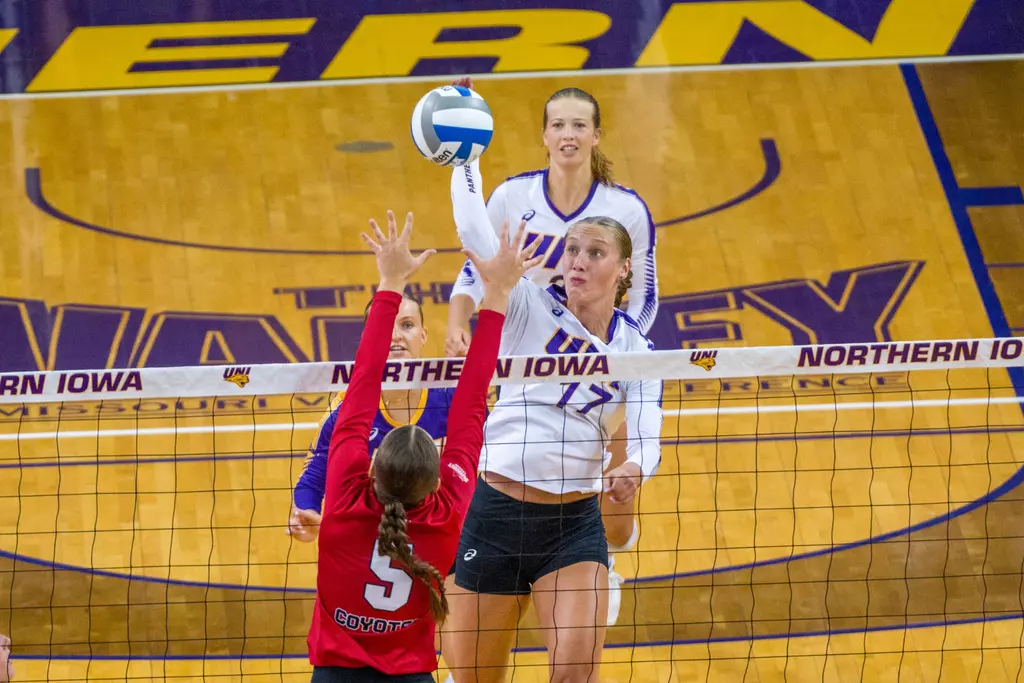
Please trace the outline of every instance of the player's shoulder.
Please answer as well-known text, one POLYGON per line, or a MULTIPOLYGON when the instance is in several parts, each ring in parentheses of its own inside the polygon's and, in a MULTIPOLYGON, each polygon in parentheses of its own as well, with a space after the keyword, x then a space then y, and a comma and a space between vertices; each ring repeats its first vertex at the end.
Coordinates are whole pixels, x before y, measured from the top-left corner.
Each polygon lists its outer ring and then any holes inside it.
POLYGON ((328 437, 333 431, 345 394, 345 392, 338 392, 330 396, 327 409, 321 418, 319 422, 318 432, 325 437, 328 437))
POLYGON ((543 184, 543 179, 547 170, 541 169, 528 171, 514 175, 508 177, 495 188, 495 193, 500 193, 508 197, 516 197, 525 195, 533 192, 543 184))
POLYGON ((629 187, 617 184, 601 184, 598 191, 605 195, 606 200, 618 207, 632 210, 644 216, 649 215, 649 210, 645 201, 637 191, 629 187))
POLYGON ((546 301, 553 301, 563 306, 567 305, 567 295, 563 285, 555 284, 551 284, 545 287, 531 281, 531 290, 535 296, 543 298, 546 301))
POLYGON ((503 183, 504 184, 520 184, 524 182, 536 182, 543 177, 546 172, 546 169, 536 169, 527 171, 507 177, 503 183))
POLYGON ((655 350, 655 345, 646 335, 640 326, 629 314, 622 310, 616 309, 614 314, 625 336, 626 346, 627 350, 634 351, 655 350))
POLYGON ((655 227, 652 215, 646 203, 634 189, 615 184, 613 185, 602 185, 603 203, 607 208, 608 215, 613 216, 623 224, 634 239, 644 236, 653 241, 655 237, 655 227))
POLYGON ((339 412, 345 397, 345 392, 338 392, 329 398, 329 408, 328 412, 330 417, 333 419, 339 412))
POLYGON ((641 205, 646 205, 646 204, 639 192, 631 187, 617 183, 601 184, 601 186, 607 192, 619 197, 624 201, 629 201, 637 203, 641 205))

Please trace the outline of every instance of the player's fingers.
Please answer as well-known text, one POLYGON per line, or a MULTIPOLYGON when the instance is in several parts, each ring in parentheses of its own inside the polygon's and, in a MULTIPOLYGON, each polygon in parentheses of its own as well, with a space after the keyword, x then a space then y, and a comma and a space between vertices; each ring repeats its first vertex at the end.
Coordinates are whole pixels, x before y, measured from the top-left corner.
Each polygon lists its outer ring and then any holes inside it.
POLYGON ((378 253, 380 248, 378 244, 371 238, 365 233, 360 232, 360 235, 372 252, 378 253))
POLYGON ((613 476, 612 491, 612 500, 616 503, 626 503, 633 499, 633 483, 629 477, 619 476, 613 476))
MULTIPOLYGON (((526 232, 527 224, 527 220, 522 220, 518 228, 517 233, 517 238, 516 243, 522 248, 529 236, 526 232), (519 237, 521 234, 521 238, 519 237)), ((539 242, 539 239, 535 240, 539 242)))
POLYGON ((477 268, 478 272, 483 272, 480 268, 481 262, 480 258, 476 254, 471 251, 467 249, 463 249, 462 252, 473 265, 477 268))
POLYGON ((370 219, 370 223, 373 229, 375 239, 382 245, 386 240, 384 234, 374 219, 370 219))
POLYGON ((311 509, 302 509, 297 512, 298 518, 304 523, 312 523, 319 524, 322 518, 321 514, 311 509))
POLYGON ((509 244, 509 223, 507 219, 505 219, 502 224, 500 235, 500 242, 503 247, 509 244))
POLYGON ((401 232, 399 236, 400 240, 405 244, 408 244, 413 224, 413 216, 412 212, 408 212, 401 232))
POLYGON ((542 262, 546 255, 543 254, 527 260, 523 262, 523 270, 524 272, 531 269, 542 262))
POLYGON ((528 259, 533 257, 539 247, 541 240, 538 238, 531 241, 529 245, 525 246, 521 251, 524 257, 528 259))
POLYGON ((517 229, 514 241, 514 244, 521 249, 523 244, 525 229, 526 225, 526 221, 521 221, 517 229))
POLYGON ((394 213, 390 209, 387 211, 388 223, 388 234, 389 240, 393 241, 397 239, 397 222, 394 213))
POLYGON ((466 356, 468 350, 464 342, 460 339, 451 339, 446 340, 445 349, 445 355, 451 358, 466 356))
POLYGON ((419 267, 429 259, 433 255, 436 253, 436 249, 428 249, 421 253, 415 260, 416 266, 419 267))

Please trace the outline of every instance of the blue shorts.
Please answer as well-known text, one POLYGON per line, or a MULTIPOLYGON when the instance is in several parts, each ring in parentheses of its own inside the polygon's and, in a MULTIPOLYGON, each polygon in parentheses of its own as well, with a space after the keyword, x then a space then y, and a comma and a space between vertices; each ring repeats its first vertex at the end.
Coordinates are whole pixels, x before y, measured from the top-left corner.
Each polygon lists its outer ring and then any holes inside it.
POLYGON ((608 548, 598 497, 594 496, 567 504, 543 504, 523 502, 502 493, 479 479, 462 531, 456 561, 455 583, 460 587, 477 593, 513 595, 529 595, 533 582, 545 575, 580 562, 595 562, 608 566, 608 548))

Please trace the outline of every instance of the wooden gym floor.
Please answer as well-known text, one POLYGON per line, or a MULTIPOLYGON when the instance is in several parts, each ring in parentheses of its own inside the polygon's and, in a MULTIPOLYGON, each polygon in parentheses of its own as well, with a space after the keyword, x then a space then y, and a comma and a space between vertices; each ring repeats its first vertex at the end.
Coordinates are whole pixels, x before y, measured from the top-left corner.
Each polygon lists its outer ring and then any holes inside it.
MULTIPOLYGON (((627 583, 619 625, 609 631, 602 681, 1010 681, 1024 672, 1022 615, 1024 418, 1016 405, 803 411, 796 404, 1014 395, 1004 371, 888 377, 876 390, 810 383, 772 394, 712 382, 695 390, 672 382, 667 393, 663 470, 642 495, 643 534, 637 550, 616 559, 627 583), (744 409, 713 417, 692 410, 721 405, 744 409), (754 405, 790 406, 760 416, 754 405)), ((1011 190, 1024 184, 1024 62, 932 65, 903 70, 891 66, 479 80, 499 131, 483 162, 486 184, 544 163, 538 130, 545 97, 570 83, 590 90, 602 101, 607 132, 602 144, 615 163, 619 181, 640 191, 659 224, 660 339, 698 329, 725 330, 702 346, 792 344, 840 333, 827 316, 800 321, 765 294, 810 280, 848 312, 855 277, 824 287, 837 272, 903 269, 891 288, 861 291, 856 304, 884 301, 866 329, 895 340, 978 337, 1024 329, 1024 209, 1011 190), (733 301, 700 315, 687 308, 701 292, 733 301)), ((423 161, 407 141, 408 114, 427 84, 401 84, 1 101, 0 106, 0 296, 14 300, 212 314, 273 316, 293 342, 277 346, 290 361, 326 357, 313 343, 313 312, 284 290, 364 286, 329 315, 360 315, 375 271, 367 256, 273 252, 359 250, 358 230, 387 209, 416 212, 416 246, 454 247, 445 171, 423 161)), ((265 407, 242 402, 217 411, 194 400, 174 410, 91 412, 46 419, 5 404, 0 422, 0 629, 14 640, 20 680, 309 680, 304 646, 315 575, 315 547, 291 543, 282 529, 310 430, 192 434, 96 435, 112 429, 316 421, 325 397, 273 397, 265 407), (93 431, 92 436, 55 439, 53 431, 93 431)), ((516 659, 515 681, 545 681, 540 640, 528 615, 516 659)), ((204 345, 195 362, 246 362, 247 349, 221 334, 217 358, 204 345)), ((460 266, 458 253, 442 253, 427 266, 422 282, 449 282, 460 266)), ((446 306, 427 301, 431 356, 440 354, 446 306)), ((52 367, 58 343, 28 345, 40 368, 52 367)), ((132 364, 143 364, 159 345, 140 338, 131 350, 132 364)))

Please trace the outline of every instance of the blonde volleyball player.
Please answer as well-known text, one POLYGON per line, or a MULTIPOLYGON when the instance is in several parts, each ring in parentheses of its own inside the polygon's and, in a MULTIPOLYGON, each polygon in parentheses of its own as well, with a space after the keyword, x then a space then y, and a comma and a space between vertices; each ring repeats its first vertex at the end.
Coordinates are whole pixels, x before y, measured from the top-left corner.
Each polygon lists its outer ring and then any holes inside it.
MULTIPOLYGON (((487 421, 479 481, 463 529, 456 560, 455 588, 451 595, 452 616, 446 628, 444 653, 458 683, 503 682, 520 615, 531 596, 547 641, 551 682, 569 683, 597 682, 607 620, 607 581, 608 548, 599 501, 602 492, 618 504, 631 504, 641 484, 654 474, 660 462, 661 381, 622 381, 598 384, 594 383, 504 385, 487 421), (626 421, 626 462, 603 474, 607 440, 626 421)), ((653 347, 631 317, 617 308, 629 280, 633 250, 629 233, 617 220, 606 217, 583 217, 568 229, 560 265, 565 285, 544 287, 525 277, 510 295, 501 342, 502 355, 529 355, 650 351, 653 347)), ((454 169, 451 192, 457 229, 465 249, 487 259, 501 246, 484 204, 478 163, 454 169)), ((491 276, 482 264, 475 265, 485 283, 491 276)))
MULTIPOLYGON (((600 149, 601 115, 599 103, 591 94, 573 87, 555 92, 547 101, 543 114, 543 143, 548 151, 549 167, 513 176, 497 186, 487 202, 487 211, 496 232, 505 220, 511 225, 527 219, 529 233, 542 242, 538 253, 548 253, 548 257, 527 276, 544 287, 561 281, 560 262, 563 249, 562 241, 569 226, 585 214, 609 216, 625 227, 630 237, 632 277, 624 283, 628 295, 626 311, 646 334, 658 311, 658 292, 655 256, 656 229, 646 205, 638 194, 614 183, 610 162, 600 149)), ((609 546, 609 625, 616 623, 620 602, 622 577, 614 571, 614 553, 629 550, 639 538, 639 523, 635 516, 635 503, 619 504, 606 497, 602 499, 602 509, 609 546)), ((482 296, 482 284, 468 261, 452 289, 445 349, 447 356, 464 355, 470 341, 468 323, 482 296)), ((615 469, 625 461, 624 432, 620 431, 610 439, 607 469, 615 469)), ((472 87, 470 79, 462 79, 455 84, 472 87)))

